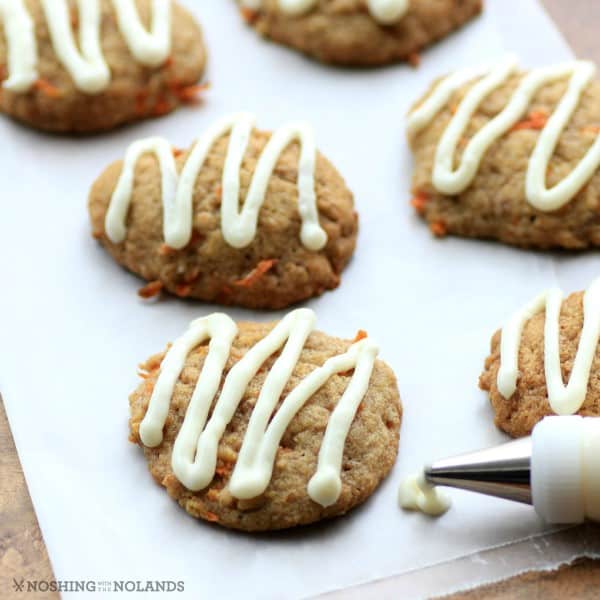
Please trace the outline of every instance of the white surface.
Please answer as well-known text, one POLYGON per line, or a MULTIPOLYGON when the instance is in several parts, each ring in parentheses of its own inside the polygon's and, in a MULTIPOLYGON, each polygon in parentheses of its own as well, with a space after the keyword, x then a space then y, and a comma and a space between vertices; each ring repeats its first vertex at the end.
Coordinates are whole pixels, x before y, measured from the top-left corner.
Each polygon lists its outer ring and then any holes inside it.
MULTIPOLYGON (((535 534, 543 529, 531 508, 456 492, 454 509, 438 520, 399 511, 395 500, 399 480, 426 460, 504 441, 493 425, 491 410, 477 382, 492 332, 517 308, 547 286, 560 282, 567 290, 584 288, 595 274, 594 255, 528 253, 497 244, 455 239, 435 240, 409 207, 411 161, 404 138, 404 113, 433 77, 456 67, 501 56, 506 49, 519 51, 526 66, 569 58, 569 51, 533 2, 489 0, 486 15, 426 53, 418 70, 403 66, 371 71, 339 70, 320 66, 280 47, 263 42, 240 22, 232 1, 212 0, 193 8, 204 25, 211 55, 209 78, 213 85, 205 106, 93 139, 67 140, 35 133, 3 119, 0 125, 4 175, 4 215, 0 223, 2 290, 0 297, 1 354, 0 385, 18 449, 57 579, 181 579, 190 597, 296 598, 399 573, 535 534), (328 524, 283 534, 252 536, 233 533, 191 520, 150 478, 140 449, 127 442, 128 394, 137 385, 136 364, 182 333, 191 319, 209 313, 213 307, 169 298, 147 306, 135 296, 141 282, 115 265, 90 237, 85 201, 90 184, 105 165, 122 155, 130 141, 157 133, 184 147, 219 116, 242 109, 258 113, 260 127, 274 128, 290 120, 309 119, 316 125, 319 147, 334 161, 354 192, 361 219, 361 234, 355 259, 344 274, 342 287, 309 304, 318 312, 318 328, 349 338, 361 327, 381 344, 381 355, 397 372, 405 410, 399 458, 390 478, 364 507, 328 524)), ((272 319, 274 314, 229 311, 233 317, 272 319)))

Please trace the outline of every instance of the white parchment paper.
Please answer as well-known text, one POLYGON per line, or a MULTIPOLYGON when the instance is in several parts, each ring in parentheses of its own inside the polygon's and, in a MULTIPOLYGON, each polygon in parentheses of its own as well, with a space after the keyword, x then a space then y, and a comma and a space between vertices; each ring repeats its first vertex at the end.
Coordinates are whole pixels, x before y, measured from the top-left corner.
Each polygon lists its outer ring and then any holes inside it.
MULTIPOLYGON (((183 110, 172 116, 89 139, 66 139, 39 134, 3 119, 0 123, 4 208, 0 224, 2 291, 0 298, 0 388, 57 579, 182 580, 186 596, 197 598, 298 598, 397 574, 524 538, 544 530, 530 508, 456 492, 454 509, 438 520, 401 512, 395 503, 398 481, 425 461, 503 441, 477 381, 492 333, 517 306, 557 280, 569 290, 584 288, 598 271, 596 254, 578 255, 525 252, 491 243, 455 239, 435 240, 409 207, 411 161, 404 137, 404 114, 434 76, 454 68, 499 57, 507 50, 520 52, 524 65, 537 65, 570 57, 570 52, 534 0, 489 0, 485 15, 424 54, 419 70, 401 65, 369 72, 327 68, 259 38, 239 20, 233 1, 186 2, 203 24, 210 50, 210 90, 204 107, 183 110), (381 355, 397 372, 405 410, 399 457, 392 474, 368 503, 348 516, 320 526, 279 534, 255 536, 237 534, 191 520, 150 478, 140 450, 127 442, 128 395, 137 383, 136 364, 182 333, 190 320, 213 310, 211 306, 171 299, 145 305, 135 294, 141 282, 115 265, 90 237, 85 200, 92 180, 134 140, 158 133, 185 147, 218 116, 243 109, 257 112, 259 127, 274 128, 289 120, 308 119, 315 125, 321 150, 334 162, 354 191, 362 225, 357 253, 338 290, 310 303, 318 314, 319 329, 349 338, 361 327, 381 344, 381 355)), ((231 310, 232 317, 269 320, 279 315, 231 310)))

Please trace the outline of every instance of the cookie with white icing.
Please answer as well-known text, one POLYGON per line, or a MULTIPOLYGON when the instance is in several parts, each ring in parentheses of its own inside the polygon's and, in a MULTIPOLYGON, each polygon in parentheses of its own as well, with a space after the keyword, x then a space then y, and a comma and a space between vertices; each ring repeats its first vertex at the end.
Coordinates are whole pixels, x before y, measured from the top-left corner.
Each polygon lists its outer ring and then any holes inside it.
POLYGON ((88 201, 94 235, 118 262, 151 283, 140 293, 149 295, 160 288, 180 296, 224 304, 258 308, 281 308, 338 287, 341 272, 354 251, 358 226, 351 193, 334 167, 317 151, 314 132, 306 122, 287 124, 271 134, 254 129, 254 117, 245 112, 226 117, 213 125, 186 151, 176 150, 163 138, 152 138, 135 143, 128 149, 125 160, 111 165, 94 184, 88 201))
POLYGON ((600 416, 600 278, 584 292, 574 293, 563 299, 562 291, 556 288, 546 291, 512 315, 501 331, 496 332, 492 339, 491 351, 480 379, 480 387, 488 392, 498 427, 515 437, 528 435, 536 424, 546 416, 554 414, 565 415, 600 416))
POLYGON ((580 249, 600 245, 600 84, 595 78, 595 65, 586 61, 575 61, 521 72, 514 57, 510 56, 489 68, 463 70, 438 80, 408 115, 408 133, 415 160, 412 204, 436 236, 453 235, 493 239, 523 247, 580 249))
POLYGON ((416 62, 421 49, 445 36, 481 12, 482 0, 343 0, 238 0, 243 18, 262 35, 275 41, 294 48, 323 62, 345 65, 374 66, 405 60, 416 62))
POLYGON ((378 346, 362 331, 352 343, 315 331, 315 314, 307 309, 297 309, 277 323, 236 323, 220 312, 194 321, 186 332, 165 353, 152 357, 140 367, 144 381, 130 397, 130 440, 143 448, 152 475, 189 514, 233 529, 260 531, 288 528, 343 514, 366 500, 392 468, 397 454, 402 410, 394 374, 386 364, 377 359, 378 346))
POLYGON ((192 101, 200 90, 197 84, 204 72, 206 56, 202 33, 192 16, 178 4, 169 0, 9 0, 0 3, 0 76, 1 80, 0 110, 22 122, 41 129, 55 132, 90 132, 110 129, 128 122, 166 114, 184 102, 192 101))

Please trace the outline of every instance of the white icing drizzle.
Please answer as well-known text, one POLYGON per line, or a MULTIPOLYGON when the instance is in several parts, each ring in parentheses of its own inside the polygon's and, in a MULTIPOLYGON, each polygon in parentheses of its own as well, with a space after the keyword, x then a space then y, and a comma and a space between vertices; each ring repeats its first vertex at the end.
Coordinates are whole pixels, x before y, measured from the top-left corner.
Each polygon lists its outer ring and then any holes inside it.
POLYGON ((568 384, 564 385, 562 377, 560 353, 560 329, 559 320, 563 296, 562 291, 556 288, 543 293, 511 317, 502 331, 501 342, 501 362, 497 377, 498 390, 504 398, 509 399, 516 390, 519 371, 518 366, 519 350, 522 332, 526 322, 536 314, 545 310, 544 346, 545 377, 549 403, 552 409, 557 415, 568 415, 576 413, 581 407, 585 399, 592 365, 600 336, 600 278, 594 281, 585 293, 583 302, 584 314, 584 321, 578 348, 568 384))
POLYGON ((111 242, 122 243, 126 236, 126 220, 134 186, 136 164, 144 153, 154 153, 158 158, 162 175, 163 228, 166 245, 179 250, 189 243, 192 233, 194 186, 212 146, 224 135, 231 133, 222 177, 221 222, 224 240, 232 247, 242 248, 250 244, 256 235, 259 212, 264 201, 269 182, 281 153, 297 139, 301 148, 298 171, 298 205, 302 223, 300 236, 304 246, 317 252, 327 244, 327 235, 320 225, 315 190, 316 144, 312 128, 307 123, 292 123, 281 128, 272 135, 258 160, 243 208, 239 210, 240 172, 244 155, 248 146, 256 117, 247 113, 238 113, 221 119, 196 142, 179 176, 170 144, 162 138, 151 138, 133 143, 127 151, 122 172, 112 196, 105 220, 105 230, 111 242))
POLYGON ((3 88, 18 93, 27 92, 38 78, 36 66, 37 62, 37 44, 34 24, 22 1, 0 0, 0 21, 3 25, 7 43, 8 61, 8 77, 3 83, 3 88))
POLYGON ((406 510, 418 510, 432 516, 439 516, 448 511, 451 506, 451 502, 450 498, 436 487, 428 483, 425 478, 423 473, 410 476, 402 480, 399 488, 398 499, 399 505, 406 510))
MULTIPOLYGON (((393 24, 399 21, 406 13, 409 7, 409 0, 366 0, 367 6, 372 17, 381 24, 386 25, 393 24)), ((278 0, 278 6, 282 12, 291 16, 300 16, 312 10, 319 0, 278 0)), ((262 5, 262 0, 242 0, 242 6, 252 10, 258 10, 262 5)))
MULTIPOLYGON (((74 39, 69 8, 66 0, 41 0, 54 50, 58 59, 71 75, 77 88, 87 94, 96 94, 106 89, 110 82, 110 71, 103 56, 100 37, 101 27, 101 15, 100 0, 77 0, 80 37, 78 45, 74 39)), ((171 0, 152 0, 153 15, 151 32, 146 31, 141 22, 134 0, 112 0, 120 31, 134 57, 142 64, 153 67, 160 65, 168 58, 171 50, 171 0)), ((9 76, 3 83, 3 88, 20 93, 28 92, 38 78, 37 66, 38 56, 34 22, 25 5, 23 0, 0 0, 0 21, 4 26, 8 42, 9 76)))
MULTIPOLYGON (((596 70, 595 65, 588 61, 572 61, 548 67, 535 69, 525 75, 503 110, 480 129, 468 142, 458 166, 454 168, 456 150, 467 129, 469 122, 483 101, 489 94, 503 85, 517 70, 517 59, 511 55, 493 67, 485 70, 482 77, 474 83, 458 106, 439 142, 436 152, 432 179, 434 187, 441 193, 455 195, 464 191, 472 182, 476 175, 483 157, 492 144, 504 135, 525 116, 528 108, 536 93, 544 86, 570 76, 568 89, 538 137, 526 174, 526 198, 531 205, 542 211, 554 211, 568 203, 589 180, 600 166, 600 135, 571 173, 553 188, 546 188, 546 176, 549 164, 561 135, 578 106, 583 92, 592 80, 596 70)), ((427 99, 408 116, 408 132, 412 137, 429 125, 442 108, 447 105, 454 93, 467 82, 479 76, 481 71, 469 69, 457 72, 441 80, 427 99)))
POLYGON ((140 426, 140 438, 146 447, 156 447, 162 443, 164 426, 175 385, 189 353, 198 345, 210 337, 209 350, 173 448, 172 467, 177 479, 190 490, 197 491, 209 485, 215 474, 219 441, 235 413, 249 383, 267 359, 284 346, 266 378, 252 413, 237 461, 229 483, 229 490, 234 497, 244 499, 256 497, 265 491, 271 479, 277 451, 282 437, 293 418, 309 399, 335 374, 354 369, 351 380, 332 413, 322 441, 317 469, 308 485, 308 494, 316 502, 326 507, 335 503, 341 492, 341 468, 345 441, 359 405, 366 393, 379 348, 367 338, 351 345, 346 353, 332 357, 302 380, 286 397, 275 414, 273 412, 296 365, 308 337, 314 328, 316 317, 310 309, 299 309, 290 313, 236 363, 228 373, 210 419, 206 418, 215 399, 237 330, 235 323, 226 315, 217 313, 194 321, 186 333, 174 343, 163 360, 146 414, 140 426))

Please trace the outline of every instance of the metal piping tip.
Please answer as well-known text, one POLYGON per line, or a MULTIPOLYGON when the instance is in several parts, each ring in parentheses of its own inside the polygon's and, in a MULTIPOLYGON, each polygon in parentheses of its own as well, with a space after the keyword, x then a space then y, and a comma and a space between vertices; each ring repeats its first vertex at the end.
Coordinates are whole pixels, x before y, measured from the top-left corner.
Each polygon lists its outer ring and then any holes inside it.
POLYGON ((532 447, 531 438, 523 438, 503 445, 435 462, 425 468, 425 478, 430 484, 457 488, 528 504, 532 504, 531 483, 531 457, 532 447))

